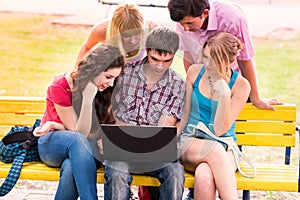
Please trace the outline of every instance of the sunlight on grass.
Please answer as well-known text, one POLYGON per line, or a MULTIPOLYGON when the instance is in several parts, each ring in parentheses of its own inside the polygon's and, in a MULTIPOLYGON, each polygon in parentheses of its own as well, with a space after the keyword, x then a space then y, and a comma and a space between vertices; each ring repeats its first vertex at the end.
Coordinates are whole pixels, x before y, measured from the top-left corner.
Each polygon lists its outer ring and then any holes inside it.
POLYGON ((71 70, 74 65, 77 53, 81 44, 85 38, 88 32, 87 28, 53 26, 51 23, 55 16, 39 15, 2 13, 0 15, 1 19, 0 24, 1 27, 0 32, 1 35, 0 40, 1 44, 0 48, 1 54, 2 68, 0 88, 1 95, 39 96, 45 96, 47 86, 55 74, 71 70))
POLYGON ((291 103, 295 103, 297 106, 297 119, 298 125, 300 120, 300 94, 299 96, 300 88, 300 42, 300 31, 293 31, 292 35, 288 32, 281 32, 281 38, 268 37, 262 38, 258 38, 254 39, 254 42, 256 50, 256 56, 255 58, 257 66, 257 70, 259 82, 259 88, 261 96, 266 98, 270 98, 275 97, 284 102, 291 103))

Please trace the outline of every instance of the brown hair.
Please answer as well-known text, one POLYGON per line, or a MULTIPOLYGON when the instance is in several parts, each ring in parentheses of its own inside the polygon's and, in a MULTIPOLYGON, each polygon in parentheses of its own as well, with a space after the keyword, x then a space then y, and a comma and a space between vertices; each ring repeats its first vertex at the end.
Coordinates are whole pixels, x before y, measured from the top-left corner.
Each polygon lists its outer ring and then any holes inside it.
MULTIPOLYGON (((72 72, 71 76, 74 81, 74 87, 72 91, 72 102, 75 112, 79 115, 81 109, 82 101, 82 92, 86 87, 88 83, 103 72, 108 70, 112 68, 123 68, 125 64, 124 57, 120 52, 118 48, 108 44, 102 43, 91 50, 83 59, 78 65, 78 69, 72 72)), ((102 92, 98 92, 95 98, 95 107, 96 112, 93 116, 93 128, 101 123, 111 122, 112 118, 112 115, 109 108, 111 105, 111 94, 114 87, 110 87, 102 92)))
POLYGON ((220 31, 213 34, 215 35, 210 36, 204 44, 203 46, 203 50, 207 47, 211 48, 210 49, 210 54, 211 58, 217 67, 219 72, 222 77, 225 77, 226 69, 231 66, 230 65, 236 58, 237 57, 239 52, 243 47, 242 43, 241 42, 238 38, 231 34, 226 32, 220 31))

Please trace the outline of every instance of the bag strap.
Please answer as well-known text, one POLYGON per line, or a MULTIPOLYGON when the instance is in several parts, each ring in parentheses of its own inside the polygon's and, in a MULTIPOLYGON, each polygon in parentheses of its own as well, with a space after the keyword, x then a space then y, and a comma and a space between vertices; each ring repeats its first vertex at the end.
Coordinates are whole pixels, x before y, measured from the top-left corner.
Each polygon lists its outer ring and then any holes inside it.
POLYGON ((247 178, 254 178, 252 177, 256 176, 256 168, 251 162, 240 150, 237 145, 233 145, 232 149, 230 150, 232 151, 234 156, 234 160, 238 170, 241 175, 247 178), (253 174, 251 175, 246 175, 240 167, 239 160, 239 158, 241 158, 252 168, 253 172, 253 174))
POLYGON ((0 188, 0 196, 4 196, 10 192, 18 180, 20 175, 21 169, 27 153, 27 151, 25 148, 24 151, 19 156, 15 157, 9 172, 8 175, 5 180, 2 184, 0 188))

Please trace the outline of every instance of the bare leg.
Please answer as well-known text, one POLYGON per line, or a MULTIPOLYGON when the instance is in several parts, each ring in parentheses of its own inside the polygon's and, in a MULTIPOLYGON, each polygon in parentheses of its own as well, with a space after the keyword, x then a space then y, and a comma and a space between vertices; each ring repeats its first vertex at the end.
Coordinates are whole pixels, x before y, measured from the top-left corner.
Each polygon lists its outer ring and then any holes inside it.
MULTIPOLYGON (((213 175, 215 186, 223 200, 231 200, 238 199, 237 194, 237 190, 236 179, 232 162, 228 158, 227 152, 225 150, 219 143, 207 140, 197 139, 196 138, 191 141, 187 141, 184 146, 181 158, 182 163, 187 171, 195 171, 198 165, 202 163, 206 163, 210 168, 213 175)), ((195 190, 199 189, 195 187, 195 190)))
POLYGON ((210 166, 206 163, 203 163, 199 164, 195 171, 194 194, 194 199, 197 200, 199 199, 214 200, 216 199, 216 190, 215 186, 214 179, 210 166))

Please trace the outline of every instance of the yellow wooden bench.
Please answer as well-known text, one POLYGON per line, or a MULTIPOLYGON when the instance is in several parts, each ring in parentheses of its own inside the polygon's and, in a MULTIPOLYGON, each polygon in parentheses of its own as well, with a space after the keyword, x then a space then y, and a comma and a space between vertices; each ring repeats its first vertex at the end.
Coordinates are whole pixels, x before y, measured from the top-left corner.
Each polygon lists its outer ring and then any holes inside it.
MULTIPOLYGON (((299 163, 294 164, 290 163, 291 149, 296 146, 296 107, 292 104, 288 104, 277 106, 275 111, 260 110, 250 104, 247 104, 238 118, 236 125, 236 129, 238 141, 238 145, 243 146, 261 146, 286 148, 286 154, 281 156, 285 158, 281 164, 276 164, 272 159, 267 164, 266 162, 254 163, 257 169, 257 175, 253 178, 245 178, 236 172, 238 190, 244 190, 243 199, 250 199, 250 190, 279 191, 299 192, 299 163)), ((32 125, 36 118, 41 118, 45 107, 45 102, 44 98, 36 97, 10 97, 0 96, 0 138, 4 136, 10 129, 13 125, 32 125)), ((60 168, 51 168, 40 162, 24 163, 20 177, 20 179, 56 181, 59 180, 60 168)), ((133 185, 156 186, 160 184, 157 179, 143 175, 133 175, 133 185)), ((0 178, 6 178, 11 165, 0 162, 0 178)), ((192 174, 186 173, 185 187, 192 188, 194 184, 194 178, 192 174)), ((103 176, 104 168, 98 169, 97 179, 99 183, 104 183, 105 180, 103 176)), ((252 169, 242 166, 245 171, 250 173, 252 169)), ((268 155, 268 151, 259 156, 268 155)), ((245 152, 248 153, 250 156, 251 152, 245 152)))

